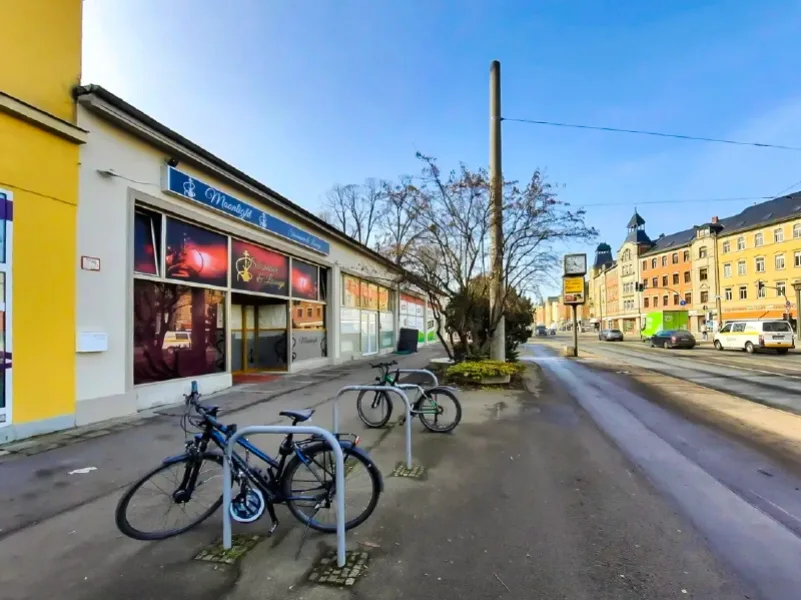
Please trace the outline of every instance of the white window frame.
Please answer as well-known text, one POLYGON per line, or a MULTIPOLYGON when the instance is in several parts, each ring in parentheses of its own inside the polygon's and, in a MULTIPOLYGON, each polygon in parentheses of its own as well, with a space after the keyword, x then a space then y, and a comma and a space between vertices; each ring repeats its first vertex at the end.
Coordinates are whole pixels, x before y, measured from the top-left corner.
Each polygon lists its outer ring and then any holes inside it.
POLYGON ((765 258, 763 257, 756 257, 755 260, 755 272, 758 273, 763 273, 766 271, 766 267, 765 258), (761 269, 760 267, 761 264, 761 269))
POLYGON ((755 247, 759 247, 764 245, 764 237, 763 233, 756 233, 754 237, 754 245, 755 247))
POLYGON ((783 227, 779 227, 773 230, 774 243, 780 243, 784 241, 784 237, 783 233, 784 233, 783 227))
POLYGON ((786 259, 784 254, 777 254, 774 258, 774 266, 776 270, 784 270, 786 267, 786 259), (779 266, 779 261, 781 258, 781 266, 779 266))
MULTIPOLYGON (((12 355, 12 301, 13 295, 12 278, 13 220, 13 193, 9 190, 0 188, 0 201, 5 200, 8 204, 8 209, 12 217, 1 222, 5 229, 5 261, 0 263, 0 273, 4 273, 5 281, 5 297, 0 297, 0 311, 4 312, 5 324, 4 330, 5 338, 4 346, 0 351, 4 351, 6 355, 12 355)), ((13 357, 8 359, 3 355, 5 384, 5 408, 0 408, 0 428, 12 425, 13 421, 12 364, 13 357)))
POLYGON ((746 248, 745 237, 741 236, 737 238, 737 249, 738 251, 742 250, 746 248))
POLYGON ((738 291, 738 298, 741 300, 746 300, 747 298, 747 286, 739 286, 738 291))

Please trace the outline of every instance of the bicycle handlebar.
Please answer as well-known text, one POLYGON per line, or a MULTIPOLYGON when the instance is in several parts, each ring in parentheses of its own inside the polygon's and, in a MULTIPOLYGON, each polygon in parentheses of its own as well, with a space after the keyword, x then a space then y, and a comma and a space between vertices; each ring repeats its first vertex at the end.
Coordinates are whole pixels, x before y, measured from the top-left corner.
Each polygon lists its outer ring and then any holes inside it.
POLYGON ((393 360, 394 361, 383 363, 371 363, 369 366, 372 368, 384 368, 388 369, 393 366, 398 364, 397 361, 393 360))

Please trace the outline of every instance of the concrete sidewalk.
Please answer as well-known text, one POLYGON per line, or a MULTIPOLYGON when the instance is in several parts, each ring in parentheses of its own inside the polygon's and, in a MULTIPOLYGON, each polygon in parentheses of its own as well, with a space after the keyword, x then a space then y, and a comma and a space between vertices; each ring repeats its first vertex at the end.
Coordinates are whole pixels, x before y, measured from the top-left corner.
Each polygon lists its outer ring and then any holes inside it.
MULTIPOLYGON (((530 367, 526 390, 461 392, 464 419, 452 435, 428 434, 416 419, 412 425, 414 462, 424 468, 423 479, 391 476, 403 456, 404 428, 366 429, 356 414, 354 396, 341 404, 342 431, 357 432, 384 475, 385 489, 374 516, 348 535, 348 550, 367 568, 348 573, 356 586, 326 572, 332 563, 320 564, 333 552, 336 537, 311 532, 296 560, 303 529, 282 506, 277 508, 281 525, 273 538, 264 538, 269 520, 235 527, 235 532, 257 537, 255 546, 234 565, 194 559, 221 537, 219 513, 189 533, 163 542, 143 543, 125 538, 116 531, 112 518, 121 489, 167 455, 180 451, 183 435, 174 418, 157 417, 142 426, 0 464, 4 508, 0 536, 0 596, 5 600, 25 600, 58 595, 61 600, 142 600, 192 597, 198 600, 243 600, 286 597, 291 600, 333 600, 356 597, 378 600, 404 598, 449 600, 510 598, 665 599, 685 596, 715 600, 740 596, 740 590, 695 533, 629 464, 570 398, 541 377, 536 367, 530 367), (69 476, 70 470, 93 466, 98 470, 69 476)), ((348 374, 229 414, 227 420, 241 425, 281 421, 279 410, 317 405, 314 424, 330 428, 330 398, 343 384, 369 380, 373 372, 361 365, 348 374)), ((272 436, 252 440, 272 451, 279 440, 272 436)), ((407 358, 406 365, 425 363, 427 356, 407 358)))
MULTIPOLYGON (((166 457, 182 452, 185 435, 179 424, 178 415, 183 414, 183 406, 167 406, 138 416, 37 438, 10 445, 14 451, 0 458, 0 506, 0 541, 13 532, 101 497, 128 485, 166 457), (91 473, 70 475, 71 470, 95 467, 91 473)), ((241 425, 270 424, 287 422, 278 414, 281 410, 324 406, 345 385, 371 383, 378 372, 368 366, 370 362, 379 362, 377 357, 354 362, 288 377, 279 381, 238 386, 228 391, 202 398, 203 403, 221 406, 221 421, 241 425)), ((401 368, 422 368, 443 352, 440 348, 427 348, 413 355, 381 357, 380 361, 397 360, 401 368)), ((343 401, 343 422, 347 413, 356 418, 354 395, 343 401)), ((315 415, 315 425, 329 426, 330 408, 315 415)))

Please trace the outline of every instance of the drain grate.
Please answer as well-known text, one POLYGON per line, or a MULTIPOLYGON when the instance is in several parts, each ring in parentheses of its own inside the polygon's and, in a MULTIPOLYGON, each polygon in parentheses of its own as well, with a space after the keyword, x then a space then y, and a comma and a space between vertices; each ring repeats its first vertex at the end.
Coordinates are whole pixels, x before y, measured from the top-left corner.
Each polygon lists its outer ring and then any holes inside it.
POLYGON ((409 468, 403 463, 398 463, 398 464, 390 475, 394 477, 400 477, 414 479, 425 479, 427 475, 427 469, 424 465, 414 464, 409 468))
POLYGON ((258 535, 248 534, 236 534, 232 536, 232 548, 226 551, 222 545, 222 540, 218 540, 204 549, 193 558, 195 560, 225 564, 233 564, 256 546, 262 537, 258 535))
POLYGON ((347 551, 346 556, 346 562, 344 567, 338 567, 335 552, 321 559, 313 568, 308 577, 309 581, 320 585, 348 587, 354 585, 356 581, 366 574, 369 560, 369 553, 362 551, 347 551))

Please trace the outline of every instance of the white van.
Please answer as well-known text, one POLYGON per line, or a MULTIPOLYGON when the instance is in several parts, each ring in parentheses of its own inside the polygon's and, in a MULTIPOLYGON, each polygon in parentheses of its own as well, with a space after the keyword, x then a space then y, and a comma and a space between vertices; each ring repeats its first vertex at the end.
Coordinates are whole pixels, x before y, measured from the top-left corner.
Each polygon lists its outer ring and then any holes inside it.
POLYGON ((744 350, 750 353, 763 349, 774 349, 780 354, 786 354, 794 345, 794 337, 791 324, 783 320, 743 320, 727 322, 714 336, 714 345, 717 350, 731 349, 744 350))

